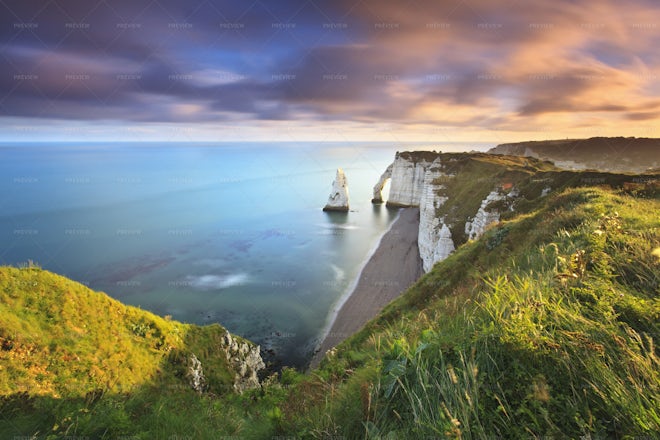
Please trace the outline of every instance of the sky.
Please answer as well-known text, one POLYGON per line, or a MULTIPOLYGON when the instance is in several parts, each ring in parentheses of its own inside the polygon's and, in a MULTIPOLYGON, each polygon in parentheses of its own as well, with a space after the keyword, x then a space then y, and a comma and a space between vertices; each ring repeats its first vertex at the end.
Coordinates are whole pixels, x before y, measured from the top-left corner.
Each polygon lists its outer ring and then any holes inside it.
POLYGON ((657 0, 323 0, 57 0, 0 0, 0 141, 242 141, 318 141, 501 142, 599 136, 660 137, 660 6, 657 0))

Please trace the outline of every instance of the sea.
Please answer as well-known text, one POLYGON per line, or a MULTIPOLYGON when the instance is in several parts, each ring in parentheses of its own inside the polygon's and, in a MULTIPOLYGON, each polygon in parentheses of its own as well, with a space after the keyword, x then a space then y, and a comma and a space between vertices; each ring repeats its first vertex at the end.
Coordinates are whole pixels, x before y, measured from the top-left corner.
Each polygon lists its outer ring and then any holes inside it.
POLYGON ((273 365, 304 368, 328 325, 379 241, 396 217, 398 211, 371 204, 372 188, 397 151, 420 149, 450 151, 486 150, 491 144, 321 143, 0 143, 0 265, 21 265, 30 262, 101 291, 125 303, 181 321, 201 325, 219 323, 232 332, 256 342, 273 365), (344 168, 348 181, 351 209, 348 213, 323 212, 338 167, 344 168))

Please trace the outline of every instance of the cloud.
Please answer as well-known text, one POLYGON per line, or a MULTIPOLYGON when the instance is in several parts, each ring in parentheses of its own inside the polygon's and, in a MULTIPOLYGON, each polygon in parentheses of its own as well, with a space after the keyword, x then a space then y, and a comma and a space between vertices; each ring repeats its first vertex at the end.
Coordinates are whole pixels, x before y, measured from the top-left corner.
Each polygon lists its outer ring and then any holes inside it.
POLYGON ((273 3, 214 2, 165 0, 158 2, 139 1, 42 3, 35 1, 0 2, 0 36, 3 42, 0 60, 0 112, 6 117, 153 122, 289 121, 302 117, 311 122, 430 124, 469 128, 508 129, 546 124, 551 127, 633 121, 653 121, 660 111, 658 73, 660 65, 660 12, 650 0, 629 1, 624 7, 613 0, 597 1, 540 0, 533 2, 473 0, 459 3, 419 0, 412 4, 391 0, 340 1, 323 4, 291 0, 273 3))

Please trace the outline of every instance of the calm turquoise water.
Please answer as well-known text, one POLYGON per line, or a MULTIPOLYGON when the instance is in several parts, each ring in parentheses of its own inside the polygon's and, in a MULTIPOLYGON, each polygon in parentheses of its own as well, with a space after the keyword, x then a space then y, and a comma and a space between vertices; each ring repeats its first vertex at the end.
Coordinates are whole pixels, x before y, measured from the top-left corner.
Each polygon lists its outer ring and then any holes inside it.
POLYGON ((397 213, 371 204, 371 188, 401 146, 362 144, 241 144, 42 144, 0 145, 0 264, 18 264, 31 259, 47 269, 63 274, 123 301, 178 320, 201 324, 219 322, 230 330, 275 351, 277 362, 301 367, 308 360, 333 307, 351 284, 368 254, 397 213), (322 213, 337 167, 343 167, 347 175, 352 207, 350 214, 322 213))

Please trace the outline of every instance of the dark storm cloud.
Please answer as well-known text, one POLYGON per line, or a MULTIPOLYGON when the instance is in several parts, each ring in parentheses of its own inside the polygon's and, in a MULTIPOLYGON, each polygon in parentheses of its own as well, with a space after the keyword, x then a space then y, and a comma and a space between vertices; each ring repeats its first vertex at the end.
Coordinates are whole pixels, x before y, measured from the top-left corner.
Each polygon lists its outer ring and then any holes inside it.
POLYGON ((373 0, 328 2, 293 0, 272 2, 208 1, 38 1, 0 0, 0 115, 8 116, 139 121, 214 121, 234 118, 280 120, 299 116, 319 120, 382 121, 506 125, 513 118, 534 118, 569 112, 615 113, 628 120, 650 120, 658 112, 658 103, 649 97, 648 90, 657 90, 657 77, 651 73, 660 63, 653 48, 660 44, 660 15, 652 2, 641 0, 627 3, 624 9, 616 1, 582 1, 540 0, 535 2, 471 0, 462 2, 373 0))
MULTIPOLYGON (((125 107, 124 118, 135 119, 131 115, 143 115, 150 105, 147 95, 200 105, 199 118, 211 120, 220 116, 213 112, 239 112, 262 118, 282 118, 272 109, 286 110, 285 101, 275 105, 273 100, 285 99, 292 82, 288 77, 313 42, 334 41, 336 29, 348 26, 346 21, 338 22, 335 12, 308 2, 199 2, 162 1, 154 2, 53 2, 18 1, 0 3, 0 23, 2 46, 0 87, 2 91, 1 109, 4 115, 100 119, 117 116, 117 104, 125 107), (208 70, 218 72, 214 78, 209 77, 208 70), (43 100, 46 106, 34 105, 43 100)), ((177 120, 177 113, 153 112, 153 119, 177 120)))

